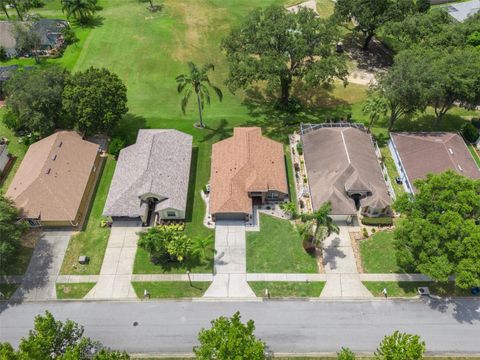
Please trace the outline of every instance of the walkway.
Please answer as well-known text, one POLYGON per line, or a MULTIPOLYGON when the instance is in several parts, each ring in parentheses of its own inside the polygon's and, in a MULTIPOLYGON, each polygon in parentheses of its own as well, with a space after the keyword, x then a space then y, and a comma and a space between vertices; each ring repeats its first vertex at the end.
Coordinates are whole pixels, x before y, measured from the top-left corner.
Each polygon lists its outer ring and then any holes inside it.
POLYGON ((141 221, 115 221, 112 226, 98 282, 86 296, 85 299, 136 299, 137 297, 131 283, 133 268, 137 246, 138 232, 142 231, 141 221))
POLYGON ((45 230, 38 241, 29 264, 28 268, 21 285, 12 296, 12 300, 27 300, 31 301, 36 300, 52 300, 56 299, 56 283, 63 261, 64 256, 72 233, 72 230, 45 230))
POLYGON ((322 298, 372 298, 373 296, 362 283, 357 270, 355 257, 351 242, 349 235, 349 231, 354 231, 356 227, 339 224, 340 231, 339 234, 333 234, 324 241, 323 246, 323 263, 325 270, 327 281, 325 287, 320 296, 322 298))
POLYGON ((212 283, 205 293, 203 297, 218 298, 242 298, 255 297, 254 293, 249 286, 246 279, 246 232, 244 222, 224 221, 217 221, 215 231, 215 249, 216 253, 214 261, 214 275, 212 283))

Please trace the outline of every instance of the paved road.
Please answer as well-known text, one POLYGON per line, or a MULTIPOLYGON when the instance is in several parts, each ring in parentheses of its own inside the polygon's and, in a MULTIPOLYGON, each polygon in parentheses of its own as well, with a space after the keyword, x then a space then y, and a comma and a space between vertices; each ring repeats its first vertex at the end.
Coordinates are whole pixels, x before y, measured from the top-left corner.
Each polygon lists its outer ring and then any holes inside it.
POLYGON ((156 302, 75 302, 27 303, 15 306, 0 305, 0 341, 8 341, 14 344, 32 327, 33 316, 47 309, 60 319, 70 318, 85 326, 87 335, 99 340, 111 347, 137 353, 188 353, 196 342, 196 335, 201 327, 208 326, 210 320, 220 315, 230 315, 239 309, 244 319, 254 319, 257 327, 256 333, 269 345, 272 351, 286 353, 300 352, 304 353, 335 352, 342 346, 347 346, 356 351, 367 352, 373 351, 383 336, 397 329, 419 334, 426 340, 428 352, 480 353, 480 300, 458 300, 450 303, 440 302, 375 300, 356 301, 321 301, 217 302, 162 301, 156 302))

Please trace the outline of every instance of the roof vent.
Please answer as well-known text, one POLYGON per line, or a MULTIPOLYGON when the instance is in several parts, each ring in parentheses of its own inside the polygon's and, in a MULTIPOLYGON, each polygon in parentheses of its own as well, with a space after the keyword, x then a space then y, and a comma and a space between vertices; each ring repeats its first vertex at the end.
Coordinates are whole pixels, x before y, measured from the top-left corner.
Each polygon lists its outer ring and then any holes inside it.
POLYGON ((45 173, 45 174, 49 175, 51 171, 51 168, 48 168, 45 173))
POLYGON ((462 169, 461 165, 458 165, 458 167, 459 171, 463 172, 463 167, 462 169))
POLYGON ((57 154, 54 154, 51 159, 53 160, 51 161, 55 161, 57 157, 57 154))
POLYGON ((449 153, 452 155, 454 154, 454 153, 452 148, 448 148, 449 153))

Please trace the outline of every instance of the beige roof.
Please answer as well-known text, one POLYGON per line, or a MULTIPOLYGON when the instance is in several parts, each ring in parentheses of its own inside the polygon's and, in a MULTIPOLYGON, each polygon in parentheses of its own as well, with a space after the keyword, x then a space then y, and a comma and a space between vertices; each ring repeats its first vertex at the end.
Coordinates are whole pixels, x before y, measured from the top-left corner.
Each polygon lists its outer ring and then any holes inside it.
POLYGON ((412 186, 414 180, 425 178, 428 173, 442 173, 450 169, 455 171, 461 175, 476 179, 480 179, 480 171, 461 136, 455 133, 439 132, 431 132, 429 133, 391 133, 391 138, 399 156, 403 167, 412 186))
POLYGON ((43 221, 74 221, 78 211, 100 146, 84 140, 76 132, 66 131, 60 131, 41 140, 31 145, 28 150, 10 186, 7 191, 6 196, 12 199, 18 207, 22 208, 24 216, 31 218, 39 218, 43 221))
POLYGON ((252 213, 252 202, 247 193, 253 191, 265 192, 272 190, 287 194, 288 190, 283 145, 263 136, 259 127, 247 127, 243 128, 234 128, 234 136, 212 145, 211 188, 210 210, 212 214, 221 213, 252 213))
POLYGON ((347 191, 351 193, 358 191, 364 193, 368 192, 372 194, 361 200, 361 206, 370 206, 381 209, 390 205, 391 200, 374 148, 371 136, 364 131, 353 127, 340 127, 336 128, 320 128, 305 133, 302 138, 309 185, 314 209, 318 209, 326 202, 330 202, 332 207, 331 213, 335 215, 353 215, 357 212, 354 200, 347 195, 347 191))

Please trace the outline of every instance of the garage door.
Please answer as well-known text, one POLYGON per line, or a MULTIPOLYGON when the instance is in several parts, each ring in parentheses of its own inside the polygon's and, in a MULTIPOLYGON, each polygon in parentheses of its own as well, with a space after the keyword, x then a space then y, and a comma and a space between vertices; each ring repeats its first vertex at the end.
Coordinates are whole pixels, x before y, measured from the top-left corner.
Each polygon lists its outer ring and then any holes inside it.
POLYGON ((216 221, 227 220, 233 221, 231 220, 240 221, 244 221, 245 219, 246 214, 242 213, 217 213, 215 216, 216 221))

